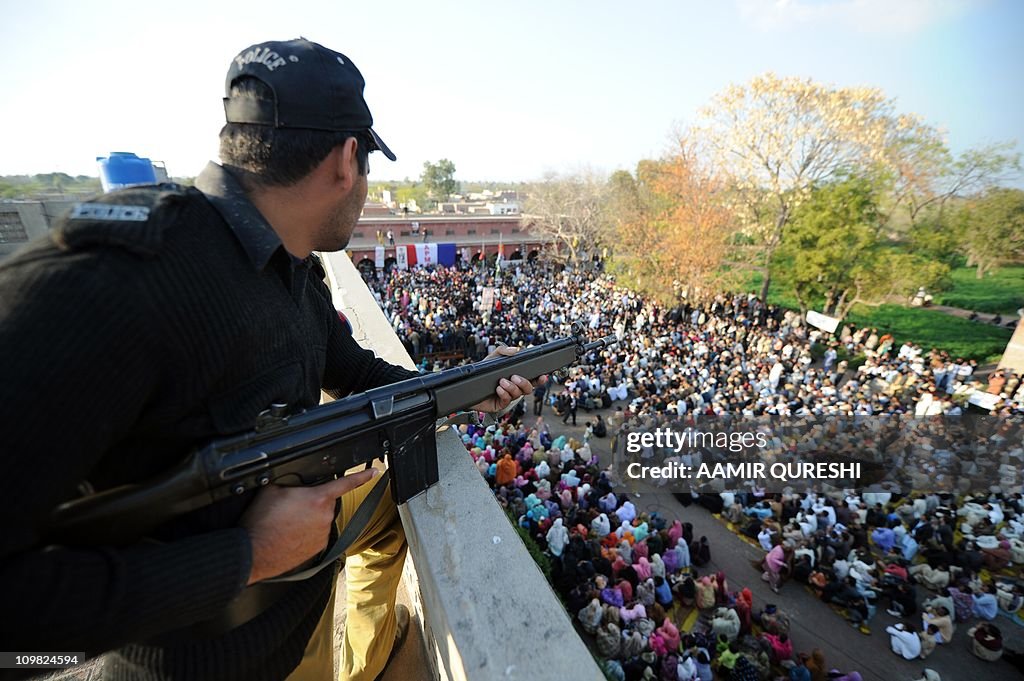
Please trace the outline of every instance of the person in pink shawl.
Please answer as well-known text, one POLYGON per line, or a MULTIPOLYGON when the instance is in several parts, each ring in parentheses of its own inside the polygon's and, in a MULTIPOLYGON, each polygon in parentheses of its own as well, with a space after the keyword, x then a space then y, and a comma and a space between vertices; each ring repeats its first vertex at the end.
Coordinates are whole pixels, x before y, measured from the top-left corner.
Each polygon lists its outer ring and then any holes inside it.
POLYGON ((673 523, 671 527, 669 528, 668 533, 669 540, 667 546, 668 549, 674 548, 679 541, 683 534, 683 530, 681 522, 677 519, 673 523))
POLYGON ((790 552, 780 543, 771 549, 767 554, 763 562, 764 570, 762 577, 765 581, 768 581, 773 592, 778 594, 781 585, 785 570, 788 568, 790 552))

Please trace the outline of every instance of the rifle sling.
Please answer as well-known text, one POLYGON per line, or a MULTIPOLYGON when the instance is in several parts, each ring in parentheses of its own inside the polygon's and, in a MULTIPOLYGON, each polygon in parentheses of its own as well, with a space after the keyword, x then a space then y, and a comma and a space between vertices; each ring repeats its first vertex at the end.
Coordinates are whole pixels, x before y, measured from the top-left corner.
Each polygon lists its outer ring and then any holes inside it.
POLYGON ((154 637, 148 643, 160 645, 177 645, 201 639, 215 638, 245 624, 267 610, 290 591, 293 582, 309 579, 337 561, 364 530, 384 495, 390 477, 385 471, 379 477, 371 490, 331 547, 317 564, 300 572, 290 573, 262 581, 246 588, 217 615, 210 619, 154 637))

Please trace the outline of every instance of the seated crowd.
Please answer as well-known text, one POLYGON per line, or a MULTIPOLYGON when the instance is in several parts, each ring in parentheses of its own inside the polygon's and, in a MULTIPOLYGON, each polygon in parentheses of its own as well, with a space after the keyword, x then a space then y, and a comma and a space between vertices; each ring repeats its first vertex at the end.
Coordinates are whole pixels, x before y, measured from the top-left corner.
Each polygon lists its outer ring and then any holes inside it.
POLYGON ((769 603, 755 603, 750 589, 732 590, 724 573, 708 571, 712 551, 707 538, 694 536, 692 524, 668 520, 638 508, 628 496, 615 493, 608 472, 601 469, 589 445, 562 435, 553 438, 542 417, 532 429, 515 418, 492 426, 461 425, 461 438, 502 505, 530 538, 550 556, 550 580, 604 662, 606 673, 619 680, 666 679, 683 681, 721 679, 818 678, 860 680, 858 672, 845 673, 826 667, 825 654, 819 648, 804 654, 794 651, 788 614, 769 603))
POLYGON ((1000 611, 1012 617, 1024 607, 1024 592, 1016 566, 1024 564, 1024 544, 1019 536, 1024 515, 1024 498, 1019 494, 957 500, 949 495, 925 494, 898 498, 890 493, 857 493, 837 491, 829 494, 771 495, 723 493, 707 502, 739 531, 766 549, 765 578, 778 585, 785 577, 807 585, 825 602, 838 607, 852 624, 866 631, 879 606, 902 621, 888 628, 893 651, 907 659, 926 658, 940 645, 951 643, 957 623, 979 622, 968 631, 974 653, 986 660, 998 659, 1002 651, 1000 631, 993 622, 1000 611))
MULTIPOLYGON (((540 383, 534 396, 535 427, 522 424, 522 408, 495 426, 462 425, 461 438, 508 514, 549 557, 551 582, 603 661, 608 677, 625 680, 794 679, 861 679, 860 674, 828 668, 823 650, 798 653, 790 637, 788 615, 770 603, 755 603, 750 589, 730 590, 726 575, 708 571, 711 547, 705 537, 693 537, 692 526, 640 510, 627 496, 615 493, 613 481, 592 452, 590 440, 653 417, 778 416, 960 415, 966 391, 986 388, 972 377, 977 364, 846 324, 832 337, 806 325, 798 314, 771 306, 751 295, 727 294, 666 310, 599 273, 565 271, 546 263, 519 263, 498 280, 490 274, 447 267, 394 272, 368 282, 396 331, 425 372, 482 357, 501 343, 528 347, 570 333, 570 323, 581 323, 592 337, 615 333, 620 345, 582 359, 557 395, 540 383), (549 403, 575 425, 578 410, 615 409, 610 418, 590 417, 582 441, 553 435, 541 415, 549 403), (496 286, 493 308, 482 306, 482 290, 496 286)), ((803 582, 865 632, 879 605, 902 621, 889 628, 893 652, 908 658, 926 657, 953 638, 957 623, 970 624, 971 651, 984 660, 998 659, 1004 652, 995 614, 1021 609, 1021 590, 1014 582, 981 578, 1024 557, 1022 500, 1020 494, 964 498, 955 493, 902 499, 889 493, 772 495, 753 492, 694 495, 689 499, 720 513, 765 549, 762 576, 776 592, 788 579, 803 582), (936 591, 922 606, 918 603, 923 589, 936 591)), ((1001 398, 990 413, 1004 418, 1024 413, 1024 385, 1016 374, 1003 375, 994 387, 1001 398)))
MULTIPOLYGON (((499 425, 461 425, 460 436, 503 508, 550 558, 550 580, 604 662, 609 676, 622 679, 861 679, 859 673, 827 669, 823 650, 798 653, 790 636, 788 615, 771 603, 756 603, 750 589, 732 590, 725 574, 710 570, 711 548, 706 537, 694 537, 692 525, 643 511, 627 495, 615 493, 613 480, 586 443, 561 435, 554 438, 542 417, 530 428, 516 414, 499 425)), ((720 514, 767 553, 757 568, 776 591, 791 580, 805 585, 864 632, 880 606, 900 621, 886 628, 893 652, 907 659, 924 659, 953 640, 960 624, 971 651, 982 660, 995 661, 1003 655, 1002 635, 995 617, 1016 614, 1024 604, 1024 591, 1006 569, 1024 560, 1018 546, 1000 538, 994 548, 981 548, 1024 512, 1022 495, 960 501, 938 495, 898 498, 889 493, 762 494, 750 493, 700 494, 681 499, 720 514)))

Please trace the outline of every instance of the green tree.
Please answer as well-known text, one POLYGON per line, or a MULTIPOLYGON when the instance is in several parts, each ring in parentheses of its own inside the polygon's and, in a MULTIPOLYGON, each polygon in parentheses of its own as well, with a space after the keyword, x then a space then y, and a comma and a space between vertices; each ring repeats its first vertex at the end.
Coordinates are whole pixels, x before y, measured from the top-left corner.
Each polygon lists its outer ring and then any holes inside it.
POLYGON ((1010 188, 992 188, 968 208, 962 240, 962 247, 968 258, 967 265, 976 267, 976 275, 979 280, 988 272, 1003 264, 1024 258, 1024 191, 1010 188))
POLYGON ((454 163, 447 159, 442 159, 435 164, 428 161, 424 162, 424 169, 421 177, 429 196, 438 202, 446 201, 450 196, 458 191, 458 182, 453 178, 456 171, 454 163))
POLYGON ((867 172, 878 166, 889 167, 888 150, 893 140, 909 138, 925 141, 938 135, 913 116, 896 114, 894 101, 885 97, 879 89, 839 87, 793 77, 778 77, 768 72, 743 85, 732 85, 715 97, 703 114, 697 133, 709 143, 715 166, 729 175, 735 202, 749 235, 757 238, 765 267, 761 295, 766 298, 772 277, 775 250, 779 248, 795 211, 814 188, 839 179, 849 172, 867 172))
POLYGON ((777 265, 786 264, 781 276, 792 289, 803 311, 820 304, 826 314, 844 319, 855 304, 878 305, 893 299, 904 300, 921 286, 933 289, 940 286, 949 271, 949 266, 918 255, 898 250, 882 237, 883 216, 879 208, 880 187, 876 178, 847 177, 814 189, 807 200, 796 209, 779 252, 777 265))
POLYGON ((910 252, 934 261, 943 263, 952 267, 959 261, 962 241, 966 226, 967 213, 961 201, 940 206, 936 205, 918 213, 907 234, 907 241, 910 252))
POLYGON ((394 194, 394 199, 398 204, 408 206, 410 201, 414 201, 421 211, 427 207, 428 197, 428 190, 421 184, 413 182, 398 187, 394 194))

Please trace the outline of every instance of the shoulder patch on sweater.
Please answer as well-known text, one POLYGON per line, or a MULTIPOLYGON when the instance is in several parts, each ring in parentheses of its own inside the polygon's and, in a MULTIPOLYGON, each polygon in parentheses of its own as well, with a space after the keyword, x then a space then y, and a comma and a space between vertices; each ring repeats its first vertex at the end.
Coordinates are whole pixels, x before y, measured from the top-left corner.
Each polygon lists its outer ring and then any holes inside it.
POLYGON ((53 231, 54 242, 63 250, 73 251, 106 246, 118 247, 143 256, 155 256, 162 247, 164 230, 172 223, 179 207, 188 195, 179 185, 162 184, 125 189, 97 197, 87 202, 76 203, 67 214, 58 221, 53 231))

